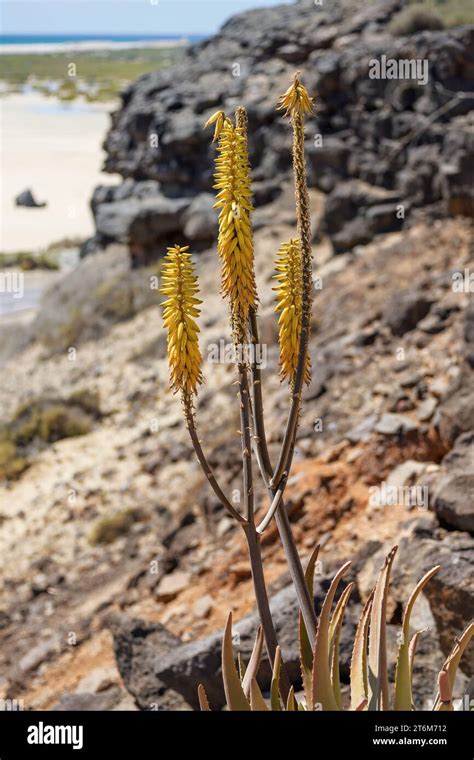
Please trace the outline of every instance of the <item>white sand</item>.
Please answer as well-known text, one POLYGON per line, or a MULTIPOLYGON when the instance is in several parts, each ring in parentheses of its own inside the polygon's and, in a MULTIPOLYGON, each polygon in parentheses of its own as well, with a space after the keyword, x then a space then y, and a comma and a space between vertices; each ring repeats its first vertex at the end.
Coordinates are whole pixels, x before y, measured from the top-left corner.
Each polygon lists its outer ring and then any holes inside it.
POLYGON ((0 196, 0 252, 11 252, 20 250, 35 251, 64 238, 85 238, 93 234, 94 228, 89 203, 93 189, 98 184, 117 184, 119 176, 100 173, 104 155, 101 145, 110 123, 109 112, 114 105, 90 104, 75 101, 69 104, 61 104, 57 100, 36 94, 13 94, 1 98, 2 134, 0 144, 1 177, 0 196), (17 207, 14 202, 16 195, 27 188, 31 189, 37 202, 47 201, 46 208, 29 208, 17 207))

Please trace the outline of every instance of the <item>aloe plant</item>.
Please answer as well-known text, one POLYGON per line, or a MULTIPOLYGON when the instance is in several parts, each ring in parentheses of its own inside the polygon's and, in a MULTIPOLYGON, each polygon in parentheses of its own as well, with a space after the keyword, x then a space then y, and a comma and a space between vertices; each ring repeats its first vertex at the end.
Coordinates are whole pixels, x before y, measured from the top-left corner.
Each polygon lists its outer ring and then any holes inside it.
MULTIPOLYGON (((279 327, 280 378, 289 388, 288 414, 276 463, 271 462, 266 435, 262 375, 255 350, 247 361, 243 348, 259 345, 258 304, 252 219, 252 196, 246 110, 240 105, 232 118, 219 109, 203 126, 214 126, 216 208, 219 212, 217 250, 221 265, 221 292, 228 305, 231 340, 235 348, 242 465, 242 508, 234 506, 209 464, 197 426, 199 388, 203 380, 198 321, 200 314, 199 283, 188 247, 176 245, 168 249, 163 268, 164 322, 168 335, 168 357, 171 389, 180 394, 185 421, 199 463, 215 495, 244 532, 247 544, 256 604, 261 626, 248 667, 235 665, 231 639, 231 616, 227 623, 223 646, 223 674, 228 707, 235 710, 267 709, 256 679, 264 643, 273 671, 270 706, 275 710, 341 710, 344 706, 339 677, 339 639, 343 619, 353 586, 347 586, 333 610, 337 589, 350 563, 346 563, 335 576, 317 618, 313 602, 314 569, 318 552, 316 548, 304 572, 292 532, 284 497, 293 459, 304 384, 311 381, 311 364, 308 352, 313 291, 311 229, 304 146, 305 117, 313 112, 313 101, 296 73, 291 84, 276 106, 291 122, 293 138, 293 167, 298 234, 280 245, 275 264, 276 299, 279 327), (304 699, 297 703, 282 657, 268 600, 261 550, 261 536, 275 520, 299 603, 299 631, 304 699), (254 466, 256 463, 268 495, 268 510, 258 524, 255 517, 254 466)), ((391 708, 386 651, 386 610, 391 568, 397 548, 388 555, 376 585, 363 610, 355 638, 351 669, 351 710, 385 710, 391 708)), ((418 584, 408 602, 403 622, 403 640, 397 657, 394 709, 410 709, 413 703, 411 682, 418 632, 409 640, 410 614, 418 596, 438 568, 434 568, 418 584)), ((473 633, 472 627, 466 630, 441 669, 435 709, 452 709, 452 686, 459 661, 473 633)), ((203 687, 199 687, 199 700, 202 710, 210 709, 203 687)))
MULTIPOLYGON (((280 671, 281 655, 279 647, 275 658, 269 698, 265 699, 258 684, 257 678, 262 652, 260 629, 257 633, 254 648, 247 669, 241 667, 239 676, 232 646, 232 614, 228 617, 222 644, 222 672, 228 710, 277 711, 281 710, 328 711, 349 709, 354 711, 373 710, 415 710, 412 685, 413 663, 420 630, 410 638, 410 617, 417 599, 430 579, 440 570, 438 565, 424 575, 411 594, 404 611, 401 640, 398 651, 393 697, 390 693, 387 668, 386 615, 390 571, 398 547, 394 547, 387 557, 378 577, 375 587, 367 600, 360 616, 353 643, 350 673, 350 705, 344 706, 339 679, 339 634, 353 584, 347 584, 335 606, 334 599, 338 587, 351 562, 344 564, 336 574, 325 597, 319 614, 315 647, 311 649, 303 622, 300 616, 300 660, 302 679, 302 695, 297 701, 292 686, 285 700, 280 683, 280 671)), ((433 706, 434 711, 453 711, 453 691, 456 674, 462 655, 474 635, 474 623, 471 623, 456 641, 452 651, 440 670, 433 706)), ((308 587, 312 591, 317 548, 309 560, 306 576, 308 587)), ((200 708, 210 710, 204 687, 199 685, 200 708)))
MULTIPOLYGON (((163 268, 164 324, 168 333, 168 356, 171 388, 180 394, 187 427, 199 462, 218 499, 240 525, 246 537, 257 606, 267 653, 272 664, 279 663, 280 682, 285 704, 289 699, 290 686, 279 648, 268 600, 260 547, 261 536, 275 518, 298 597, 307 636, 312 646, 315 640, 316 618, 283 498, 293 458, 303 385, 311 380, 308 347, 312 294, 312 260, 309 206, 304 153, 304 117, 313 109, 313 102, 296 74, 294 80, 277 105, 291 120, 293 131, 293 157, 298 236, 282 246, 276 264, 278 285, 276 311, 280 311, 280 362, 282 379, 288 382, 290 393, 288 418, 278 459, 274 469, 269 456, 265 430, 261 370, 254 358, 251 362, 245 361, 243 346, 259 344, 258 321, 258 296, 255 276, 250 167, 248 152, 247 115, 243 106, 237 108, 234 120, 220 110, 208 119, 205 126, 214 125, 214 140, 217 144, 215 180, 216 199, 215 208, 219 209, 217 250, 221 263, 221 293, 228 304, 231 335, 235 348, 241 440, 243 510, 236 509, 218 481, 210 465, 197 430, 196 403, 202 378, 198 318, 200 314, 199 284, 188 248, 176 245, 168 249, 163 268), (255 520, 253 461, 256 461, 269 497, 269 510, 258 525, 255 520)), ((254 687, 251 680, 247 684, 247 693, 257 699, 254 687)))

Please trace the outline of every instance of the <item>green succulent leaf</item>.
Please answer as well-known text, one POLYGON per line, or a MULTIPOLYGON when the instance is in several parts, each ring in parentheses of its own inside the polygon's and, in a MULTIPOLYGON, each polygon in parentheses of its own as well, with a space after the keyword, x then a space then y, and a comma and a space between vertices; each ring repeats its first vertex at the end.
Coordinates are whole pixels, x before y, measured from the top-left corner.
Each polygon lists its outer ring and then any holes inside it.
POLYGON ((280 687, 281 654, 281 650, 280 646, 277 646, 275 656, 271 685, 271 705, 272 711, 281 711, 280 692, 279 685, 280 687))
POLYGON ((245 696, 234 661, 234 656, 232 644, 232 613, 229 613, 225 628, 222 649, 222 671, 226 700, 229 710, 234 711, 249 711, 250 706, 245 696))
POLYGON ((414 659, 416 652, 417 645, 419 637, 421 634, 428 630, 428 628, 424 628, 415 632, 412 637, 410 642, 409 651, 409 656, 410 674, 411 678, 413 677, 414 659))
POLYGON ((311 705, 312 709, 325 710, 339 710, 338 704, 334 693, 331 679, 330 664, 329 638, 330 616, 335 594, 340 581, 351 563, 347 562, 337 573, 332 582, 323 603, 317 629, 315 647, 313 658, 312 699, 311 705))
POLYGON ((381 570, 375 587, 370 619, 368 650, 368 710, 389 710, 389 702, 386 633, 387 600, 391 569, 398 547, 394 546, 390 551, 381 570))
POLYGON ((287 701, 286 708, 287 711, 295 711, 299 708, 298 707, 296 699, 294 695, 294 688, 291 684, 290 688, 287 701))
POLYGON ((412 682, 412 673, 414 649, 412 651, 412 661, 410 664, 410 620, 412 611, 415 603, 418 597, 428 582, 439 570, 441 566, 435 566, 423 576, 412 593, 408 601, 404 614, 402 626, 402 640, 399 647, 397 660, 395 682, 395 701, 394 706, 395 710, 413 710, 412 682))
POLYGON ((255 678, 252 678, 251 682, 250 691, 250 702, 252 711, 268 711, 268 707, 263 698, 261 691, 255 678))
POLYGON ((354 641, 351 660, 350 673, 351 701, 351 709, 355 711, 360 709, 361 704, 367 705, 368 689, 368 676, 367 659, 368 637, 369 620, 373 598, 373 591, 365 603, 357 628, 354 641))
POLYGON ((242 680, 242 688, 247 699, 250 699, 251 678, 256 678, 260 664, 262 654, 263 642, 263 631, 261 626, 259 626, 255 640, 250 660, 242 680))
POLYGON ((343 710, 339 671, 339 648, 340 634, 344 615, 354 584, 350 583, 344 590, 337 604, 331 620, 329 631, 331 672, 331 677, 334 694, 337 703, 340 710, 343 710))
POLYGON ((436 711, 453 711, 452 697, 455 679, 458 667, 463 654, 474 635, 474 622, 471 622, 456 641, 452 651, 444 663, 439 679, 438 690, 433 709, 436 711))

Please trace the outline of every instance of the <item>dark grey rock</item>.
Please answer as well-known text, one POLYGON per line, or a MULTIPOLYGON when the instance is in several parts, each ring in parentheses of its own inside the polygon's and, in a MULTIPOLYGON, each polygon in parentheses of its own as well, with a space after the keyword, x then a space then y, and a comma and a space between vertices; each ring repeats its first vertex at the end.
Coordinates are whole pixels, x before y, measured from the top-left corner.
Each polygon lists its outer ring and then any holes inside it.
POLYGON ((417 424, 413 420, 406 416, 401 414, 385 413, 378 421, 374 428, 375 431, 383 435, 396 435, 408 433, 417 429, 417 424))
POLYGON ((141 709, 149 711, 159 709, 181 710, 190 708, 180 695, 172 691, 157 677, 153 665, 154 659, 158 656, 165 656, 170 652, 180 647, 182 641, 160 624, 153 624, 130 618, 123 614, 114 614, 107 620, 114 639, 114 650, 118 669, 125 685, 128 690, 135 698, 141 709))
POLYGON ((393 335, 398 336, 402 336, 407 332, 414 329, 428 312, 433 301, 418 290, 404 290, 393 295, 390 299, 383 313, 383 320, 390 328, 393 335))
POLYGON ((451 528, 468 531, 474 534, 474 468, 472 468, 472 472, 448 477, 442 480, 438 487, 433 503, 433 507, 440 520, 451 528))
POLYGON ((217 236, 218 213, 213 207, 215 201, 215 197, 209 193, 201 193, 195 197, 183 216, 184 226, 184 234, 187 240, 194 241, 211 241, 217 236))
POLYGON ((474 430, 459 437, 452 449, 442 460, 439 479, 436 485, 436 490, 432 502, 432 507, 442 522, 452 528, 474 532, 474 430))
POLYGON ((441 436, 446 442, 451 443, 461 434, 474 429, 474 385, 472 372, 467 370, 461 374, 460 379, 443 400, 440 406, 438 423, 441 436))
POLYGON ((46 202, 37 202, 34 197, 32 192, 29 188, 19 193, 15 198, 15 205, 20 206, 31 208, 41 208, 47 206, 46 202))
MULTIPOLYGON (((474 98, 464 97, 441 117, 443 121, 426 119, 446 102, 445 92, 469 92, 472 75, 471 51, 474 41, 474 31, 465 27, 394 37, 386 30, 391 17, 400 10, 400 0, 378 0, 355 10, 353 0, 343 0, 320 6, 309 0, 300 0, 296 3, 242 13, 231 18, 216 36, 190 47, 174 67, 149 73, 126 88, 107 137, 105 170, 124 177, 124 201, 139 197, 139 183, 155 182, 164 197, 187 198, 211 191, 215 147, 202 124, 218 107, 231 114, 239 101, 248 107, 251 163, 255 182, 284 187, 290 180, 291 152, 286 129, 274 106, 297 65, 311 93, 317 93, 317 113, 307 121, 308 174, 310 184, 329 193, 325 222, 336 252, 347 250, 381 232, 401 226, 392 206, 401 198, 408 218, 415 207, 442 202, 446 214, 472 214, 472 164, 474 153, 468 118, 474 98), (431 76, 422 88, 410 82, 372 79, 367 75, 367 62, 384 54, 389 58, 429 59, 431 76), (348 198, 337 197, 345 183, 362 181, 382 193, 350 193, 348 198), (241 76, 233 76, 232 63, 240 63, 241 76), (322 147, 313 142, 315 135, 324 135, 322 147)), ((139 256, 149 259, 158 254, 149 234, 139 242, 139 256)), ((100 191, 93 204, 95 212, 112 201, 109 191, 100 191)), ((188 229, 193 236, 207 235, 206 225, 194 220, 188 229)), ((122 229, 118 219, 104 219, 103 211, 98 220, 113 232, 122 229)), ((257 203, 271 203, 273 192, 264 191, 257 203)), ((133 252, 135 230, 129 229, 130 244, 133 252)), ((185 222, 182 218, 176 231, 183 234, 185 222)), ((113 202, 119 202, 119 191, 113 191, 113 202)))

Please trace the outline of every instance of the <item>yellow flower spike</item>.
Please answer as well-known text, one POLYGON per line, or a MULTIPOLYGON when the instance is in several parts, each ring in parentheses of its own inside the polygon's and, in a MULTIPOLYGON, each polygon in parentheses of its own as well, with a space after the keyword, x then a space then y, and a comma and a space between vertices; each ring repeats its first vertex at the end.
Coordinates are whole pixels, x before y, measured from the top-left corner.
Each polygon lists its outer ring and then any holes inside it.
POLYGON ((245 109, 237 109, 237 127, 227 118, 223 119, 218 142, 218 152, 215 163, 216 168, 214 189, 218 191, 214 207, 220 209, 219 220, 218 252, 222 262, 222 293, 230 299, 233 324, 239 326, 240 336, 244 333, 250 307, 255 306, 257 299, 254 266, 254 254, 250 215, 253 208, 251 200, 251 182, 247 143, 245 109))
POLYGON ((286 116, 291 115, 298 115, 303 116, 307 113, 312 113, 314 110, 314 100, 310 97, 308 92, 304 86, 300 83, 299 74, 295 73, 293 82, 285 93, 280 98, 278 106, 278 110, 284 110, 286 116))
MULTIPOLYGON (((299 239, 291 239, 280 247, 275 267, 278 274, 274 277, 278 282, 278 286, 272 289, 276 292, 277 305, 275 311, 280 312, 279 321, 280 371, 281 379, 287 379, 293 385, 298 359, 302 312, 302 253, 299 239)), ((304 376, 304 381, 308 384, 311 378, 311 362, 307 355, 304 376)))
POLYGON ((168 331, 168 360, 170 371, 170 385, 174 391, 181 390, 188 398, 197 393, 197 386, 202 383, 201 360, 198 339, 199 328, 193 318, 199 316, 201 310, 196 307, 202 302, 196 296, 199 290, 194 268, 188 248, 176 245, 167 249, 162 270, 162 278, 163 284, 159 291, 167 297, 163 304, 163 322, 168 331))

